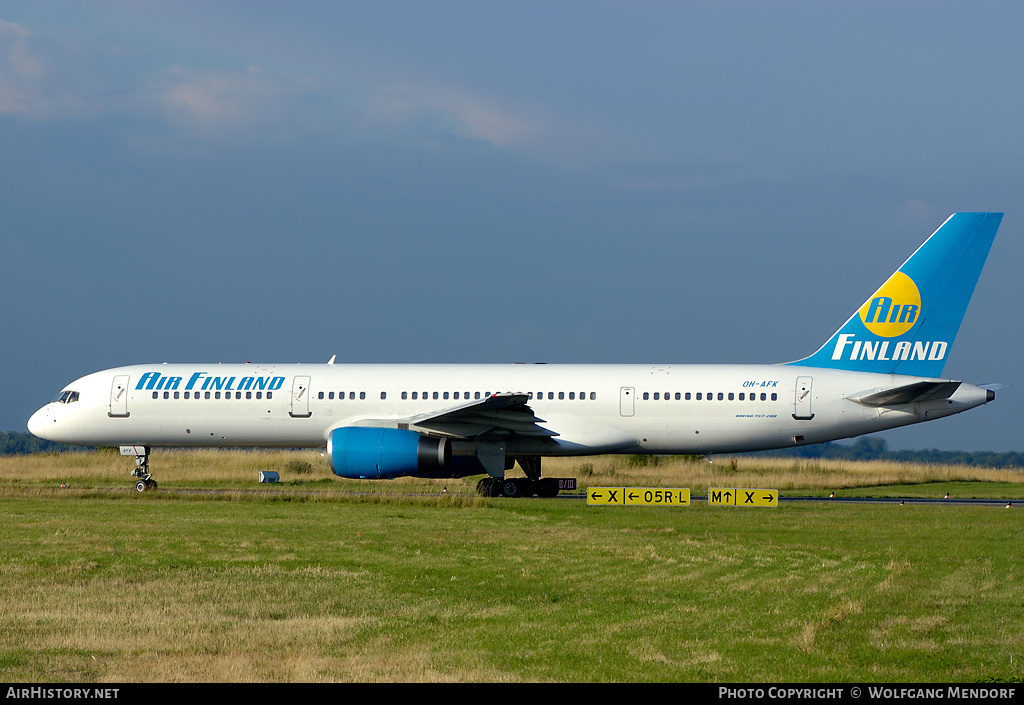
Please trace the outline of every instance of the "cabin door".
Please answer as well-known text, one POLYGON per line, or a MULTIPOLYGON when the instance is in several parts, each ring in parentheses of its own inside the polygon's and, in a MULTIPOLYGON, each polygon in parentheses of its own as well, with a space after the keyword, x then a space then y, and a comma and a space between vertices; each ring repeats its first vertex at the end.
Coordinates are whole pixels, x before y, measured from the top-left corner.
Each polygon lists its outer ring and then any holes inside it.
POLYGON ((631 387, 623 387, 620 391, 620 415, 624 417, 630 417, 634 416, 634 406, 635 388, 631 387))
POLYGON ((309 388, 310 376, 296 376, 293 380, 291 407, 290 415, 293 417, 309 417, 311 414, 309 406, 309 388))
POLYGON ((797 378, 795 393, 795 401, 793 417, 798 420, 808 420, 813 418, 812 403, 813 394, 812 393, 812 377, 801 376, 797 378))
POLYGON ((113 378, 109 403, 109 417, 128 417, 128 393, 129 375, 118 375, 113 378))

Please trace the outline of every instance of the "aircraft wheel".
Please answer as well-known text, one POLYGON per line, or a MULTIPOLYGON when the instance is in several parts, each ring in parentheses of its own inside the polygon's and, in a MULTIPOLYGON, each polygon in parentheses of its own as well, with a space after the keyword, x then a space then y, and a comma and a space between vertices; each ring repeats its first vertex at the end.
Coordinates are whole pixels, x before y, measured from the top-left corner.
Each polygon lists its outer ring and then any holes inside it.
POLYGON ((507 480, 501 484, 501 495, 508 497, 518 497, 523 495, 523 489, 522 484, 515 480, 507 480))
POLYGON ((478 481, 477 488, 477 495, 484 497, 497 497, 502 495, 502 482, 495 478, 489 476, 478 481))
POLYGON ((149 489, 154 490, 158 489, 158 485, 156 481, 154 480, 148 480, 149 488, 149 489))
POLYGON ((145 480, 140 480, 135 483, 135 488, 139 493, 147 491, 149 488, 145 480))

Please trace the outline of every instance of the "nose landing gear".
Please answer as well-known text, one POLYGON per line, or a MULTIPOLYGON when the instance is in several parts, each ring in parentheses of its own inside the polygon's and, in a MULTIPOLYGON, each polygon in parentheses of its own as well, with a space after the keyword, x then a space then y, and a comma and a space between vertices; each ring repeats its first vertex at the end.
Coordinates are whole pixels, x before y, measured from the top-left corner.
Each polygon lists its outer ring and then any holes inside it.
POLYGON ((148 458, 150 448, 147 446, 120 446, 120 452, 122 456, 134 455, 136 467, 131 473, 133 477, 139 478, 135 485, 136 491, 141 492, 158 489, 158 485, 156 481, 152 479, 152 475, 149 471, 148 458))

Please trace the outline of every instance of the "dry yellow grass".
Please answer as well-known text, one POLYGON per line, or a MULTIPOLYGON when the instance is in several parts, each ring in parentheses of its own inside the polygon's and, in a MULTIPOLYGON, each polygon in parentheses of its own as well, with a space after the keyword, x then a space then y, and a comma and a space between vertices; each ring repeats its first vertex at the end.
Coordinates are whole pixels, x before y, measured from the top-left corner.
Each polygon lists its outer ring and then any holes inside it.
POLYGON ((695 492, 706 492, 708 487, 763 487, 787 491, 816 491, 891 485, 962 482, 1003 483, 1024 486, 1024 472, 1005 469, 993 469, 962 465, 942 465, 872 461, 854 461, 742 456, 716 456, 709 460, 663 459, 644 465, 631 465, 629 458, 618 456, 601 456, 590 459, 547 459, 544 464, 545 474, 575 476, 587 485, 674 486, 688 487, 695 492))
MULTIPOLYGON (((579 487, 600 486, 688 487, 695 493, 703 493, 710 487, 760 487, 809 493, 856 488, 934 483, 984 483, 1024 487, 1024 471, 959 465, 757 457, 753 456, 716 456, 710 459, 664 458, 637 459, 627 456, 597 456, 581 458, 545 458, 543 476, 578 478, 579 487)), ((163 487, 213 485, 233 488, 254 486, 261 471, 276 471, 287 485, 317 486, 325 490, 388 491, 413 487, 431 491, 445 486, 454 492, 473 492, 477 478, 431 480, 415 478, 381 481, 346 481, 332 475, 325 457, 315 450, 214 450, 208 449, 156 450, 151 457, 151 471, 163 487)), ((25 456, 0 456, 0 486, 59 486, 62 482, 73 488, 130 486, 134 458, 120 456, 113 450, 25 456)), ((518 465, 509 475, 521 475, 518 465)))
MULTIPOLYGON (((325 458, 315 450, 290 451, 266 450, 156 449, 150 457, 151 470, 158 481, 172 481, 183 484, 219 482, 253 482, 261 471, 277 471, 286 479, 322 479, 330 474, 325 458), (298 463, 308 463, 310 472, 300 473, 290 469, 298 463)), ((17 481, 36 483, 55 483, 79 481, 98 483, 129 483, 135 464, 133 456, 120 456, 116 450, 103 449, 92 451, 22 456, 0 456, 0 485, 17 481)))

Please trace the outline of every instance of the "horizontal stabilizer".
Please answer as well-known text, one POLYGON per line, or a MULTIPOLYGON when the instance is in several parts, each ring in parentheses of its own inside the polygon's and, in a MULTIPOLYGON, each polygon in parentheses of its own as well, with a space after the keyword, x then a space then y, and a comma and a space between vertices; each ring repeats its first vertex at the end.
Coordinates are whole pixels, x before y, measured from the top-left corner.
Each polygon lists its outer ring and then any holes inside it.
POLYGON ((933 382, 923 381, 873 393, 859 397, 850 397, 850 400, 866 406, 876 407, 912 404, 938 400, 947 399, 953 395, 962 383, 958 381, 943 381, 933 382))

